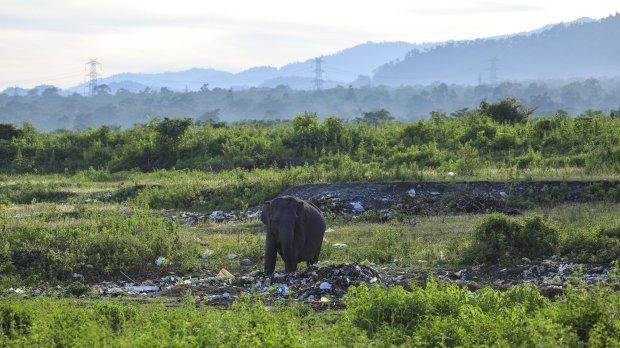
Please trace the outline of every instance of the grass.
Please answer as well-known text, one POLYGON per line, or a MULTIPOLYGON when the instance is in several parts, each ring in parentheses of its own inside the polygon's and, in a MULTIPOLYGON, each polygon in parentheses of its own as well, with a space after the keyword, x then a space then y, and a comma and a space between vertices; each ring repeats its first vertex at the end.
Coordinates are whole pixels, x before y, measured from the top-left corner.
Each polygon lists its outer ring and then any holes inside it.
POLYGON ((328 347, 341 346, 354 347, 402 345, 407 346, 571 346, 617 346, 620 342, 620 293, 604 287, 569 293, 551 301, 541 296, 535 287, 518 286, 502 292, 485 288, 472 293, 455 285, 442 285, 430 280, 424 288, 414 285, 409 292, 398 286, 390 289, 365 285, 350 289, 345 299, 347 307, 344 311, 315 312, 305 305, 277 305, 268 308, 252 297, 244 297, 236 301, 230 309, 217 309, 196 303, 190 293, 179 306, 170 306, 158 301, 146 301, 141 304, 112 300, 94 300, 87 302, 75 299, 42 298, 28 299, 0 298, 0 345, 56 347, 75 346, 154 347, 234 346, 239 347, 328 347))

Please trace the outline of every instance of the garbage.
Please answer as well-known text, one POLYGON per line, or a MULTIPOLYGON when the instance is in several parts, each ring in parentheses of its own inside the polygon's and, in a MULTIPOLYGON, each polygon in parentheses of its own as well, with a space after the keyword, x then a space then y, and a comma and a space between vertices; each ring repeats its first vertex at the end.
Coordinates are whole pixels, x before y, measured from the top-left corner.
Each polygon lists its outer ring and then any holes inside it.
POLYGON ((361 202, 357 201, 350 203, 352 207, 354 212, 357 213, 361 213, 365 211, 365 209, 363 206, 361 202))
POLYGON ((279 284, 277 288, 278 293, 282 296, 286 296, 287 294, 287 286, 284 284, 279 284))
POLYGON ((437 191, 430 191, 430 193, 429 191, 430 195, 435 196, 442 194, 441 193, 437 191))
POLYGON ((249 266, 253 264, 253 263, 249 258, 245 258, 240 261, 241 266, 242 265, 245 266, 249 266))
POLYGON ((411 189, 407 191, 408 195, 412 198, 414 198, 416 196, 416 192, 415 188, 411 188, 411 189))
POLYGON ((201 255, 201 259, 204 261, 208 260, 213 254, 213 251, 208 249, 201 255))
POLYGON ((142 285, 138 286, 126 286, 123 288, 130 292, 137 293, 157 292, 161 290, 159 286, 151 285, 142 285))
POLYGON ((502 191, 500 191, 499 194, 502 198, 507 198, 508 196, 508 194, 506 192, 502 191))
POLYGON ((228 255, 228 259, 231 260, 233 260, 237 258, 238 256, 237 254, 233 253, 229 253, 228 255))
POLYGON ((73 279, 80 280, 78 279, 82 279, 85 277, 82 274, 78 273, 73 273, 73 276, 72 274, 73 279))
POLYGON ((217 221, 224 220, 224 212, 222 211, 214 211, 210 214, 210 218, 217 221))
POLYGON ((320 302, 325 303, 326 303, 330 302, 329 298, 325 297, 321 297, 320 300, 320 302))
POLYGON ((227 270, 223 268, 219 271, 219 272, 216 277, 220 279, 227 279, 225 280, 233 279, 236 277, 227 270))
POLYGON ((167 259, 165 257, 161 256, 159 256, 155 261, 155 265, 160 266, 160 267, 165 265, 167 263, 167 259))
POLYGON ((521 259, 524 263, 529 264, 531 263, 531 260, 529 258, 525 257, 524 257, 521 259))
POLYGON ((325 232, 325 233, 329 233, 334 232, 334 229, 332 228, 327 228, 325 232))
POLYGON ((332 288, 330 283, 323 281, 325 282, 320 283, 319 288, 320 290, 324 290, 328 291, 332 288))
POLYGON ((456 176, 456 173, 455 172, 449 172, 446 174, 450 177, 452 177, 456 176))
POLYGON ((348 245, 344 243, 334 243, 332 246, 337 249, 342 249, 347 248, 348 245))

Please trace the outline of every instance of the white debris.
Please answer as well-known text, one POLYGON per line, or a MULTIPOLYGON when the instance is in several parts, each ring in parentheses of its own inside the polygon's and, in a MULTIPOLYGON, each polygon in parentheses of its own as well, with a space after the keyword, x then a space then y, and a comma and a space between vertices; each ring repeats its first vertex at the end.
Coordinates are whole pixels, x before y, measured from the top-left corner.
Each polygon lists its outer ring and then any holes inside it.
POLYGON ((508 194, 506 192, 502 191, 500 191, 499 194, 502 198, 507 198, 508 196, 508 194))
POLYGON ((415 198, 416 194, 415 188, 410 188, 412 189, 408 190, 408 195, 413 198, 414 196, 415 198))
POLYGON ((72 277, 75 279, 82 279, 84 278, 82 274, 78 273, 73 273, 72 277))
POLYGON ((160 266, 160 267, 164 265, 166 261, 166 258, 162 256, 159 256, 155 261, 155 265, 160 266))
POLYGON ((214 211, 210 214, 210 218, 214 220, 223 220, 225 218, 224 213, 225 212, 221 211, 217 210, 219 211, 214 211))
POLYGON ((430 195, 437 196, 435 195, 440 195, 441 193, 437 191, 432 191, 431 190, 430 195))
POLYGON ((137 293, 157 292, 161 290, 159 286, 151 285, 142 285, 140 286, 125 286, 124 289, 130 292, 137 293))
POLYGON ((213 251, 208 249, 201 255, 201 259, 206 261, 207 260, 213 255, 213 251))
POLYGON ((332 245, 334 248, 338 249, 342 249, 347 248, 348 245, 343 243, 336 243, 332 245))
POLYGON ((321 297, 320 300, 320 302, 325 303, 330 302, 330 300, 326 297, 321 297))
POLYGON ((325 232, 328 233, 334 232, 334 229, 332 228, 327 228, 325 232))
POLYGON ((361 202, 357 201, 349 203, 352 205, 354 211, 360 213, 365 211, 365 209, 362 204, 361 202))
POLYGON ((456 176, 456 173, 455 172, 449 172, 446 174, 450 177, 452 177, 456 176))

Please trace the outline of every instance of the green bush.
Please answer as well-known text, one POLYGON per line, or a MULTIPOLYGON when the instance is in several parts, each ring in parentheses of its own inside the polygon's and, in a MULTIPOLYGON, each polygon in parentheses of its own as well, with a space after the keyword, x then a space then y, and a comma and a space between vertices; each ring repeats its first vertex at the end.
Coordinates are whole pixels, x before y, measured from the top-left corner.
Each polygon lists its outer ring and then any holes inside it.
POLYGON ((514 260, 521 257, 540 258, 552 255, 558 244, 558 230, 538 216, 519 219, 511 218, 501 214, 491 214, 474 230, 472 244, 465 257, 473 261, 480 261, 497 263, 514 260))
POLYGON ((63 280, 70 279, 73 272, 82 272, 92 280, 105 276, 117 275, 161 270, 154 265, 155 259, 161 256, 171 260, 171 267, 186 270, 196 266, 198 262, 198 244, 182 232, 176 224, 163 217, 133 207, 131 212, 85 212, 79 223, 68 220, 52 223, 46 221, 54 215, 42 215, 39 220, 4 220, 0 232, 3 236, 0 258, 0 275, 18 274, 26 281, 45 280, 63 280), (92 265, 93 269, 88 269, 85 265, 92 265))
POLYGON ((615 225, 601 226, 595 226, 589 229, 578 231, 570 235, 563 241, 561 249, 563 255, 565 255, 580 262, 597 263, 608 263, 613 261, 620 260, 620 223, 615 225))

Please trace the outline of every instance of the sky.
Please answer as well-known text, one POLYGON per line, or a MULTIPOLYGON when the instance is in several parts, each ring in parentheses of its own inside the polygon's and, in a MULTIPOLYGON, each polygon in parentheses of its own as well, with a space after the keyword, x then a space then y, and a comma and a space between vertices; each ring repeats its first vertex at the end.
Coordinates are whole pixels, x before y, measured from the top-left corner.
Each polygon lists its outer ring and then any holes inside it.
POLYGON ((249 1, 175 0, 0 0, 0 90, 10 86, 32 87, 44 83, 65 87, 73 86, 85 81, 85 62, 90 58, 97 58, 102 64, 102 76, 125 72, 156 72, 181 70, 195 67, 220 69, 235 72, 255 66, 277 66, 335 52, 368 41, 430 42, 469 39, 533 30, 550 23, 569 21, 582 17, 602 18, 620 11, 619 0, 430 0, 337 1, 333 0, 296 1, 274 0, 249 1))

